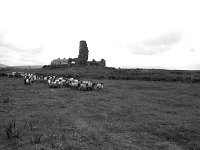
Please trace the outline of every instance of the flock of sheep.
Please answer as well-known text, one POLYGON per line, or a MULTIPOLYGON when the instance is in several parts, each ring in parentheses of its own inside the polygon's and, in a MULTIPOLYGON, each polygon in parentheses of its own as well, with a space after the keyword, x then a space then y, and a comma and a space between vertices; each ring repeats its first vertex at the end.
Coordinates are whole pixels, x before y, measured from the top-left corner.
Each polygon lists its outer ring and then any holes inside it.
POLYGON ((98 90, 102 90, 103 88, 103 83, 95 83, 90 80, 83 81, 76 79, 72 78, 68 78, 68 79, 63 77, 49 76, 40 76, 29 73, 22 73, 24 74, 20 74, 24 77, 24 83, 25 85, 29 85, 33 83, 38 81, 42 82, 47 83, 50 88, 55 88, 68 87, 72 89, 87 91, 98 90))

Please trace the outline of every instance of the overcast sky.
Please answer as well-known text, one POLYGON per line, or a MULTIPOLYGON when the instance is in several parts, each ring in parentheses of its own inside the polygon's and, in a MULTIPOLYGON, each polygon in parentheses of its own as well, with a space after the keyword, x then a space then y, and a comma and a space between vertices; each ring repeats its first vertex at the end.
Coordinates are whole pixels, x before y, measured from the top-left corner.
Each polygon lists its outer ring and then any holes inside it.
POLYGON ((111 67, 147 68, 182 69, 200 69, 200 0, 0 0, 0 63, 8 65, 39 65, 50 64, 51 60, 58 58, 74 58, 78 56, 79 44, 79 40, 86 40, 89 50, 89 60, 95 59, 96 60, 105 59, 107 66, 111 67))

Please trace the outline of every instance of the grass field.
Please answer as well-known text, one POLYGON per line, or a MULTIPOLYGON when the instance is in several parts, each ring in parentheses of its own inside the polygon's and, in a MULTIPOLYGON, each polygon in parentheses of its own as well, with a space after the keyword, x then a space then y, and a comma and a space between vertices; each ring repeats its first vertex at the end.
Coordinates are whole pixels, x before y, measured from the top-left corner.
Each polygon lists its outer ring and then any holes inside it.
POLYGON ((68 68, 62 68, 30 69, 6 68, 0 68, 0 76, 2 76, 2 73, 11 73, 12 71, 19 72, 19 71, 24 72, 29 72, 34 74, 43 75, 51 75, 67 77, 86 78, 104 79, 117 80, 133 80, 154 81, 158 81, 177 82, 200 83, 200 71, 198 70, 173 70, 153 69, 120 69, 105 67, 107 68, 97 67, 72 67, 68 68))
POLYGON ((104 84, 104 90, 100 91, 78 91, 67 88, 51 89, 44 83, 35 83, 29 86, 23 85, 23 79, 17 78, 0 77, 0 149, 4 150, 16 148, 23 150, 39 150, 56 149, 61 150, 104 149, 123 150, 127 149, 136 150, 173 150, 188 149, 195 150, 200 149, 200 83, 195 83, 168 82, 154 81, 120 80, 101 80, 104 84), (19 138, 13 138, 9 141, 6 135, 5 128, 10 120, 16 123, 15 133, 19 133, 19 138))

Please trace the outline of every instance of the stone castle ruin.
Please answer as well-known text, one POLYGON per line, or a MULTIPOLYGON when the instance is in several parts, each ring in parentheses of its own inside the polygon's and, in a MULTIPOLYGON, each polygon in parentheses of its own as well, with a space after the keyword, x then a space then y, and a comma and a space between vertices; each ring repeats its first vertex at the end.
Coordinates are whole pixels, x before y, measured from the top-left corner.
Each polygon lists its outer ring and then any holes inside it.
POLYGON ((88 61, 88 52, 89 52, 86 41, 80 41, 79 50, 78 60, 78 64, 81 66, 86 66, 88 61))
POLYGON ((54 59, 49 66, 45 66, 44 68, 49 67, 76 67, 74 66, 80 67, 93 66, 102 67, 106 67, 106 61, 103 59, 99 60, 101 61, 96 61, 94 58, 92 61, 88 61, 89 50, 88 49, 86 41, 82 40, 83 41, 80 41, 79 49, 79 53, 78 58, 71 58, 65 59, 67 58, 62 59, 58 58, 59 59, 54 59))

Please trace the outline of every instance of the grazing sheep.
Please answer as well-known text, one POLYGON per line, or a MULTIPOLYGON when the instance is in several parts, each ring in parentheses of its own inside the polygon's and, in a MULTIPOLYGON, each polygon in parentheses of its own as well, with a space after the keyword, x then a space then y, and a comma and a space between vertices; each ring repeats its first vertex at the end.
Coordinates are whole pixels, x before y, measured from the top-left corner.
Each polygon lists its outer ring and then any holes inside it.
POLYGON ((62 86, 65 85, 66 81, 66 80, 63 79, 60 81, 62 86))
POLYGON ((98 83, 96 87, 97 87, 97 90, 102 89, 103 89, 103 83, 98 83))
POLYGON ((72 89, 78 89, 80 87, 80 83, 78 82, 71 82, 70 85, 72 89))
POLYGON ((76 79, 75 78, 73 82, 77 83, 81 81, 78 80, 76 79))
POLYGON ((88 81, 82 81, 83 84, 88 84, 90 82, 88 81))
POLYGON ((74 80, 74 78, 67 79, 70 81, 73 82, 74 80))
POLYGON ((49 84, 50 89, 51 88, 61 88, 62 86, 62 85, 58 83, 60 82, 54 82, 56 81, 52 82, 49 84))
POLYGON ((47 82, 48 84, 49 86, 52 82, 51 78, 50 80, 49 78, 47 82))
POLYGON ((32 83, 34 83, 34 78, 32 76, 30 79, 31 84, 32 83))
POLYGON ((69 80, 65 80, 65 82, 63 82, 63 85, 67 87, 70 87, 70 81, 69 80))
MULTIPOLYGON (((72 89, 88 91, 97 90, 103 89, 103 83, 100 83, 96 84, 90 80, 81 81, 77 79, 71 78, 67 79, 63 77, 49 76, 48 75, 46 76, 40 75, 42 76, 36 75, 29 73, 19 72, 22 74, 20 75, 24 77, 24 83, 25 85, 29 85, 34 82, 37 81, 46 81, 43 83, 47 83, 48 84, 50 88, 60 88, 64 86, 66 87, 70 87, 72 89)), ((14 72, 10 74, 17 74, 14 72)))
POLYGON ((24 81, 25 86, 26 85, 30 85, 30 83, 31 83, 29 78, 25 78, 24 81))
POLYGON ((61 88, 63 84, 62 84, 61 80, 57 79, 53 82, 56 84, 60 86, 61 88))
POLYGON ((43 79, 43 81, 47 81, 48 79, 49 78, 45 76, 43 79))
POLYGON ((88 84, 89 83, 80 83, 80 87, 79 90, 87 90, 88 84))
POLYGON ((87 90, 91 90, 90 91, 94 90, 95 83, 89 82, 87 88, 87 90))

